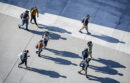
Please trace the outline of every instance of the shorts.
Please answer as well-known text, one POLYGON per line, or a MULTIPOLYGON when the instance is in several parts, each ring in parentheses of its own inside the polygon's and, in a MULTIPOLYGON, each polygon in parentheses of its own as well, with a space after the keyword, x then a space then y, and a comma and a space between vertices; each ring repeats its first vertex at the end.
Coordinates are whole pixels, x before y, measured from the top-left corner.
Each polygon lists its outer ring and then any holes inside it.
POLYGON ((86 26, 84 25, 81 27, 87 29, 88 28, 87 24, 86 26))

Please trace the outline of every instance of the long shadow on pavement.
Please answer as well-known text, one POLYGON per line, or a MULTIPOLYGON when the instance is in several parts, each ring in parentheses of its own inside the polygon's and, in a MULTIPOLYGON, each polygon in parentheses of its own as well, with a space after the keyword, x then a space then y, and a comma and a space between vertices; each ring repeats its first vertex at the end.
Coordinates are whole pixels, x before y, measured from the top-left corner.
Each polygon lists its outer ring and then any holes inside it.
POLYGON ((120 41, 117 39, 109 36, 103 35, 100 36, 98 35, 91 34, 89 35, 103 40, 107 42, 114 43, 123 43, 124 44, 126 42, 120 41))
POLYGON ((106 65, 101 67, 91 65, 88 67, 97 71, 95 72, 100 72, 105 74, 116 75, 123 76, 123 74, 118 72, 118 71, 113 68, 126 68, 126 67, 117 62, 110 60, 108 60, 100 58, 98 59, 94 59, 92 60, 103 64, 106 65))
POLYGON ((52 26, 48 26, 41 24, 37 24, 41 27, 38 27, 42 29, 47 29, 51 31, 62 33, 65 33, 70 34, 72 33, 64 29, 58 27, 52 26))
POLYGON ((120 82, 114 79, 108 77, 102 78, 104 77, 98 77, 90 75, 88 75, 89 79, 88 77, 89 80, 97 81, 101 83, 120 83, 120 82))
MULTIPOLYGON (((57 40, 61 39, 66 40, 68 38, 61 37, 61 35, 51 32, 50 33, 50 39, 57 40)), ((42 32, 44 31, 40 31, 30 30, 28 31, 34 34, 41 35, 42 38, 42 35, 47 31, 42 32)))
POLYGON ((57 58, 54 58, 49 56, 41 55, 42 58, 54 61, 56 64, 68 65, 72 65, 77 66, 77 64, 73 63, 70 61, 63 59, 55 57, 57 58))
POLYGON ((64 78, 68 78, 66 76, 62 75, 61 75, 58 73, 54 71, 45 70, 41 69, 33 68, 34 67, 25 68, 21 67, 21 68, 31 71, 41 74, 46 75, 53 78, 57 78, 61 77, 64 78))
POLYGON ((47 50, 54 53, 55 55, 67 57, 74 58, 83 58, 81 57, 77 54, 71 52, 65 51, 61 51, 49 48, 45 49, 47 50))

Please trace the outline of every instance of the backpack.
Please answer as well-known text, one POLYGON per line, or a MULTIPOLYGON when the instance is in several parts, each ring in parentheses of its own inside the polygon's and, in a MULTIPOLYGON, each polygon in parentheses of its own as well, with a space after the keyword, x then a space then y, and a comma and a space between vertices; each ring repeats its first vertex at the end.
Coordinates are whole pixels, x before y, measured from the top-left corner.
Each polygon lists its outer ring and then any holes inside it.
POLYGON ((24 13, 21 13, 20 18, 22 19, 24 15, 24 13))
POLYGON ((82 52, 82 57, 83 59, 88 58, 88 52, 84 52, 86 51, 84 49, 82 52))
POLYGON ((84 23, 85 19, 84 17, 81 22, 84 23))
POLYGON ((24 52, 20 52, 22 53, 19 53, 18 58, 19 56, 19 59, 23 60, 25 55, 24 52))

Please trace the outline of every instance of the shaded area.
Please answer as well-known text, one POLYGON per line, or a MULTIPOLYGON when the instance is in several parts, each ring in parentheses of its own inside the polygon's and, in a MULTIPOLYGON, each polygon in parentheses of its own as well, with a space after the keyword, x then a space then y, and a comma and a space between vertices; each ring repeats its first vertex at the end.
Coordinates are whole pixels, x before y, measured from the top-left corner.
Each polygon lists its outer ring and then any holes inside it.
POLYGON ((21 68, 31 71, 44 75, 48 76, 52 78, 57 78, 61 77, 64 78, 68 78, 66 76, 62 75, 61 75, 58 73, 54 71, 45 70, 41 69, 37 69, 37 68, 30 67, 26 69, 26 68, 21 67, 21 68))
POLYGON ((102 78, 104 77, 100 77, 89 75, 88 74, 89 79, 88 77, 89 80, 97 81, 101 83, 120 83, 120 82, 114 79, 108 77, 102 78))
POLYGON ((45 48, 49 51, 52 52, 56 55, 65 57, 74 58, 83 58, 81 57, 77 54, 71 52, 65 51, 61 51, 49 48, 45 48))
POLYGON ((41 26, 39 28, 43 29, 47 29, 51 31, 62 33, 65 33, 70 34, 72 33, 64 29, 57 27, 52 26, 48 26, 40 24, 37 25, 41 26))
POLYGON ((77 64, 73 63, 72 62, 61 58, 56 58, 58 57, 54 58, 49 56, 41 55, 42 58, 54 61, 56 64, 68 65, 72 65, 77 66, 77 64))
POLYGON ((103 59, 101 58, 97 58, 99 59, 94 59, 92 60, 103 64, 106 65, 101 67, 90 65, 89 68, 93 69, 97 72, 100 72, 105 74, 116 75, 123 76, 123 74, 118 72, 116 69, 113 68, 126 68, 126 67, 117 62, 110 60, 103 59))
POLYGON ((130 28, 127 27, 130 26, 129 20, 130 22, 130 1, 128 0, 108 0, 110 1, 102 0, 69 0, 51 0, 53 1, 47 0, 18 0, 20 1, 12 0, 0 0, 0 2, 2 2, 13 5, 24 8, 29 9, 36 5, 38 9, 41 14, 48 13, 49 13, 62 16, 69 18, 70 18, 74 19, 79 20, 87 14, 90 14, 90 22, 94 23, 95 24, 106 26, 110 27, 108 28, 113 28, 130 32, 130 28), (126 25, 128 26, 125 26, 126 25))
POLYGON ((125 42, 119 40, 113 37, 108 36, 104 35, 99 35, 101 36, 98 35, 90 34, 90 36, 98 38, 103 40, 107 42, 114 43, 123 43, 124 45, 125 42))
MULTIPOLYGON (((67 38, 65 38, 58 34, 52 32, 48 32, 50 33, 50 37, 49 35, 50 39, 55 40, 64 39, 62 40, 67 40, 67 38)), ((42 38, 42 35, 47 31, 42 31, 30 30, 29 28, 29 32, 30 32, 34 34, 41 35, 42 38)))

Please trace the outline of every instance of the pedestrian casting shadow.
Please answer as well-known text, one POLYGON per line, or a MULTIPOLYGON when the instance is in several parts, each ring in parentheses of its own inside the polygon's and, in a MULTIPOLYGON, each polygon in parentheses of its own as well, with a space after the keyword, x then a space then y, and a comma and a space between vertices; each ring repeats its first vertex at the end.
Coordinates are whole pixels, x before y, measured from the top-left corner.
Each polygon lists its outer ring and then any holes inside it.
POLYGON ((101 67, 90 65, 89 68, 93 69, 97 72, 100 72, 105 74, 116 75, 123 76, 123 74, 118 72, 118 71, 113 68, 126 68, 126 67, 117 62, 110 60, 108 60, 100 58, 98 59, 94 59, 92 60, 103 64, 106 65, 101 67))
POLYGON ((72 65, 77 66, 77 64, 73 63, 70 61, 63 59, 55 57, 57 58, 54 58, 49 56, 41 55, 42 58, 54 61, 56 64, 68 65, 72 65))
POLYGON ((52 52, 56 55, 61 56, 73 58, 83 58, 81 57, 77 54, 71 52, 65 51, 59 51, 54 49, 48 48, 46 49, 51 52, 52 52))
MULTIPOLYGON (((50 33, 50 39, 57 40, 61 39, 66 40, 67 40, 67 38, 61 37, 61 35, 51 32, 50 33)), ((34 34, 41 35, 42 38, 42 35, 47 31, 42 32, 44 31, 42 31, 30 30, 28 31, 34 34)))
POLYGON ((72 34, 72 33, 64 29, 58 27, 50 26, 46 26, 42 24, 37 24, 41 27, 38 28, 44 29, 48 29, 48 30, 57 32, 62 33, 72 34))
POLYGON ((57 78, 61 77, 64 78, 68 78, 66 76, 62 75, 61 75, 58 73, 54 71, 45 70, 41 69, 33 68, 34 67, 25 68, 21 67, 21 68, 31 71, 44 75, 46 75, 52 78, 57 78))
POLYGON ((87 79, 91 80, 96 81, 103 83, 120 83, 120 82, 114 79, 107 77, 106 78, 93 76, 92 75, 88 75, 89 78, 87 79))
POLYGON ((89 35, 103 40, 111 43, 120 43, 125 44, 125 42, 121 41, 120 41, 117 39, 109 36, 103 35, 100 36, 98 35, 91 34, 89 35))

